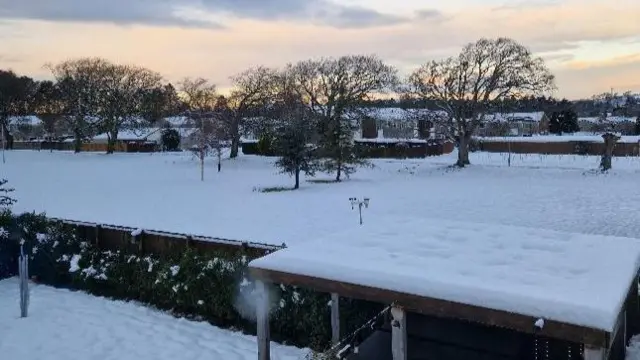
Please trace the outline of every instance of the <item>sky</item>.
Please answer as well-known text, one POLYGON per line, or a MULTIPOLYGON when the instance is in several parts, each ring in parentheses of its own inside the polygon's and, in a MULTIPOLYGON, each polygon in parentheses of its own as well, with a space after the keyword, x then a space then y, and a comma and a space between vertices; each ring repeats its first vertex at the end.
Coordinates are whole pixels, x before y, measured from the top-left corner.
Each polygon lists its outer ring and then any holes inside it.
POLYGON ((185 77, 205 77, 224 91, 230 87, 230 76, 257 65, 277 67, 304 59, 353 54, 375 54, 399 69, 401 75, 406 75, 423 63, 457 54, 464 45, 480 38, 512 37, 543 58, 557 78, 555 96, 575 99, 613 90, 619 92, 629 90, 640 91, 640 0, 293 0, 0 0, 0 67, 41 79, 52 77, 44 65, 80 57, 97 56, 116 62, 138 64, 159 72, 169 81, 176 82, 185 77))

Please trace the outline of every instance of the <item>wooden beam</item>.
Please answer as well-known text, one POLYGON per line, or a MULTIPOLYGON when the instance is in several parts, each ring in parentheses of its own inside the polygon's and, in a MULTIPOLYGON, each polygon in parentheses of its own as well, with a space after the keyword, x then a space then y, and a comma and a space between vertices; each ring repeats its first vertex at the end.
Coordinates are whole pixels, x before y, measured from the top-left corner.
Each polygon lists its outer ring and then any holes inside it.
POLYGON ((331 317, 332 339, 332 344, 337 345, 340 341, 340 326, 339 303, 339 295, 336 293, 331 293, 331 317))
POLYGON ((585 345, 584 350, 584 360, 606 360, 606 352, 604 348, 598 347, 594 347, 587 345, 585 345))
POLYGON ((256 289, 257 297, 256 306, 258 349, 258 360, 270 360, 270 340, 269 317, 269 302, 265 284, 263 281, 256 281, 256 289))
POLYGON ((405 310, 396 306, 391 307, 392 323, 392 356, 393 360, 407 360, 407 325, 407 321, 405 310))
MULTIPOLYGON (((309 288, 319 292, 340 294, 340 296, 377 302, 385 304, 395 303, 407 311, 445 318, 454 318, 494 326, 506 328, 526 333, 533 334, 535 328, 534 324, 539 318, 530 316, 464 304, 383 289, 376 288, 302 275, 250 267, 249 269, 254 279, 259 279, 277 284, 284 284, 309 288)), ((539 335, 553 338, 603 347, 607 346, 609 333, 605 331, 546 319, 544 328, 535 332, 539 335)))

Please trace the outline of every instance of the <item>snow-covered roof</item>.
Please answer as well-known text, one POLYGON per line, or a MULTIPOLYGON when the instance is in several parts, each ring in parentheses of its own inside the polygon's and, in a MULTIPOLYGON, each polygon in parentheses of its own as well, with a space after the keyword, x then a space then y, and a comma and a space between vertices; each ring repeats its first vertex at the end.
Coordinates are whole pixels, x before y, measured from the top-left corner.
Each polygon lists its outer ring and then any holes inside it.
POLYGON ((40 118, 34 115, 28 115, 26 116, 10 116, 8 120, 9 124, 12 125, 29 125, 34 126, 41 125, 43 122, 40 118))
POLYGON ((578 120, 580 122, 599 123, 603 122, 608 123, 620 123, 631 122, 635 123, 636 119, 635 117, 615 116, 607 116, 607 118, 603 119, 599 117, 579 117, 578 120))
POLYGON ((421 118, 433 118, 446 116, 446 112, 426 109, 414 109, 392 108, 367 108, 363 109, 363 113, 373 118, 384 121, 396 121, 413 120, 421 118))
POLYGON ((484 116, 485 121, 500 122, 525 121, 523 122, 540 122, 544 116, 545 112, 511 112, 509 113, 500 113, 488 114, 484 116))
POLYGON ((163 119, 166 123, 170 124, 173 127, 180 127, 189 125, 189 119, 185 116, 175 116, 171 117, 168 117, 163 119))
POLYGON ((612 330, 632 282, 640 265, 640 239, 565 233, 539 229, 498 225, 398 217, 370 223, 281 250, 251 262, 251 267, 371 287, 531 316, 607 331, 612 330))
MULTIPOLYGON (((127 141, 155 140, 150 138, 156 133, 160 133, 160 129, 156 128, 143 128, 136 130, 122 130, 118 132, 118 140, 127 141)), ((108 139, 108 133, 103 133, 93 137, 92 140, 96 141, 108 139)))

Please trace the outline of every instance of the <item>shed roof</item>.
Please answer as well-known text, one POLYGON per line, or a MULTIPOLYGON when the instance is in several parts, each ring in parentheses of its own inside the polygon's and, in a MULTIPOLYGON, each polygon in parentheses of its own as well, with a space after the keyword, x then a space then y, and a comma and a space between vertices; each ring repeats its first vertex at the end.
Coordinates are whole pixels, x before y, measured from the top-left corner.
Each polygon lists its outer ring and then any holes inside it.
MULTIPOLYGON (((372 289, 381 290, 387 299, 406 294, 414 305, 420 303, 416 298, 430 299, 420 304, 443 307, 446 302, 468 305, 474 308, 487 310, 485 320, 497 311, 525 316, 513 321, 520 323, 528 317, 541 318, 556 324, 559 329, 573 326, 577 332, 593 329, 604 332, 612 332, 640 264, 640 239, 566 233, 529 228, 425 219, 393 218, 383 222, 371 223, 276 252, 251 262, 250 267, 255 275, 271 281, 282 281, 295 276, 296 285, 335 290, 336 286, 326 286, 328 282, 339 282, 342 296, 366 297, 375 293, 372 289)), ((457 311, 458 315, 474 320, 467 310, 457 311)))

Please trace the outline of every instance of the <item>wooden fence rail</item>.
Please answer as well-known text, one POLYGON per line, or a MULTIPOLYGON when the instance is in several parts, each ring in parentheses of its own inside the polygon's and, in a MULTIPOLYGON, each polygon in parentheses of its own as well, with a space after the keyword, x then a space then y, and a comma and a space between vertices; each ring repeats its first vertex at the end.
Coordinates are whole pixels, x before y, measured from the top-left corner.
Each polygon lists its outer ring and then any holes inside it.
POLYGON ((227 239, 214 237, 150 230, 116 225, 77 221, 58 218, 50 218, 51 220, 59 222, 72 229, 76 230, 79 236, 102 250, 127 250, 136 251, 142 254, 168 255, 178 253, 190 249, 203 253, 215 251, 222 251, 236 253, 240 252, 247 255, 262 256, 286 247, 284 243, 279 245, 227 239))

